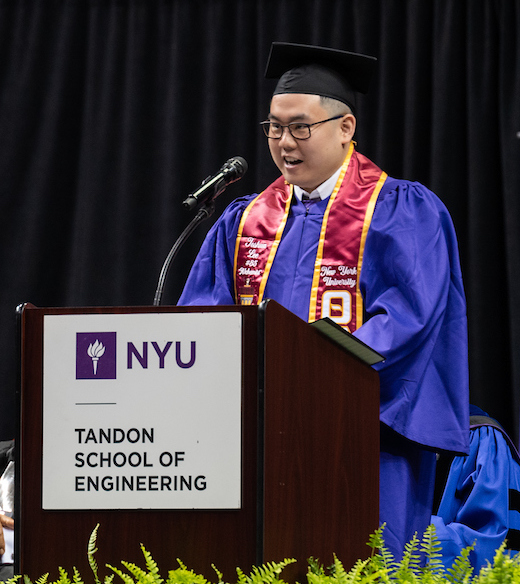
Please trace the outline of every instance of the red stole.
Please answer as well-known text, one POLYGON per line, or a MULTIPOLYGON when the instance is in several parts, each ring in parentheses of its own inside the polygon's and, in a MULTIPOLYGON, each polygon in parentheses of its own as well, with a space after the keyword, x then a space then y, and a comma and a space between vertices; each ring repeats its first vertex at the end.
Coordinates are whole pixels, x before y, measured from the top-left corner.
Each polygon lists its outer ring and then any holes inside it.
MULTIPOLYGON (((353 332, 363 323, 363 301, 359 288, 359 280, 366 237, 377 198, 387 175, 368 159, 355 151, 352 142, 337 182, 328 203, 323 219, 315 264, 309 306, 309 322, 326 316, 353 332)), ((236 303, 241 304, 257 304, 261 302, 272 265, 280 242, 290 209, 293 188, 280 177, 250 203, 243 213, 238 231, 235 252, 234 270, 236 303)))

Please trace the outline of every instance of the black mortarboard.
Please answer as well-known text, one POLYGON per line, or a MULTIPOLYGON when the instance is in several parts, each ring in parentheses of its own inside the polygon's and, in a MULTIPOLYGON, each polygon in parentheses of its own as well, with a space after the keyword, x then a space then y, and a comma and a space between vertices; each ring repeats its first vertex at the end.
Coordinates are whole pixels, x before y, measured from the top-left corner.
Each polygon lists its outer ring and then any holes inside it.
POLYGON ((366 93, 375 69, 377 61, 375 57, 345 51, 322 47, 290 43, 274 42, 272 45, 265 73, 265 78, 280 78, 273 94, 292 93, 313 94, 332 98, 340 101, 355 109, 355 92, 366 93))

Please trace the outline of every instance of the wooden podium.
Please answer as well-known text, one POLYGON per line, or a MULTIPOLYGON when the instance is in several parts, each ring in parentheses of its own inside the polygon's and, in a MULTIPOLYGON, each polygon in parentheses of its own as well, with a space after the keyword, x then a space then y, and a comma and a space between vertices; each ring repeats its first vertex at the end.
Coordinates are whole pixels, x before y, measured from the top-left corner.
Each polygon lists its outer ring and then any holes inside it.
MULTIPOLYGON (((18 439, 15 573, 27 574, 33 580, 48 572, 56 578, 58 565, 71 572, 74 565, 84 578, 90 578, 86 544, 94 527, 99 523, 96 560, 102 577, 110 572, 104 564, 119 566, 122 559, 144 566, 140 543, 152 554, 164 578, 168 570, 178 567, 176 558, 211 581, 217 580, 212 563, 224 574, 225 581, 235 581, 237 565, 247 574, 253 564, 296 557, 297 563, 284 569, 283 578, 304 582, 310 555, 326 565, 332 563, 334 552, 347 568, 368 555, 367 538, 378 527, 379 473, 379 390, 378 373, 273 301, 264 302, 261 306, 72 308, 37 308, 28 304, 19 310, 21 343, 20 430, 18 439), (44 334, 45 315, 209 313, 236 312, 242 316, 241 479, 241 504, 239 509, 121 509, 44 510, 42 506, 42 445, 44 334)), ((221 330, 222 342, 226 343, 226 330, 221 330)))

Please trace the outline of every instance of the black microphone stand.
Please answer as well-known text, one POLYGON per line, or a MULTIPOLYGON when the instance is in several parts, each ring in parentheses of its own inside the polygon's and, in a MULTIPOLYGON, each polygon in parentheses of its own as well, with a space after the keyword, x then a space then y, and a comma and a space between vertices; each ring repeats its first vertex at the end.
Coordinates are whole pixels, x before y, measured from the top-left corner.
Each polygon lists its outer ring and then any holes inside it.
POLYGON ((211 216, 215 209, 215 205, 213 199, 212 199, 201 206, 194 218, 193 218, 174 244, 163 264, 154 298, 153 306, 160 306, 166 279, 171 264, 184 243, 194 231, 198 225, 211 216))

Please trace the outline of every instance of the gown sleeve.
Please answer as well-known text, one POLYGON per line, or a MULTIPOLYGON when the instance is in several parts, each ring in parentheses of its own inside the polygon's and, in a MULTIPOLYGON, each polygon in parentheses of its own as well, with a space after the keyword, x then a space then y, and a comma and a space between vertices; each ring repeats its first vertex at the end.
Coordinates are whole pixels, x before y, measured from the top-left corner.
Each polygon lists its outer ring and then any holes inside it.
POLYGON ((360 286, 368 319, 354 334, 387 358, 376 367, 380 374, 381 400, 381 421, 405 437, 427 447, 467 453, 468 445, 467 421, 469 414, 466 309, 456 238, 451 218, 441 201, 421 184, 388 179, 379 196, 367 236, 360 278, 360 286))
POLYGON ((195 305, 206 306, 235 304, 233 273, 234 252, 239 224, 243 212, 249 203, 257 194, 237 199, 228 206, 222 215, 209 231, 199 251, 177 305, 195 305))
POLYGON ((432 522, 436 528, 437 535, 442 545, 443 562, 449 567, 466 546, 476 544, 470 555, 470 559, 475 569, 479 570, 488 561, 492 563, 495 552, 507 535, 509 523, 509 488, 519 486, 511 484, 512 471, 520 469, 512 469, 511 465, 518 466, 511 455, 510 449, 502 433, 489 426, 483 426, 471 431, 469 456, 460 456, 455 458, 451 465, 442 499, 437 514, 432 517, 432 522))

